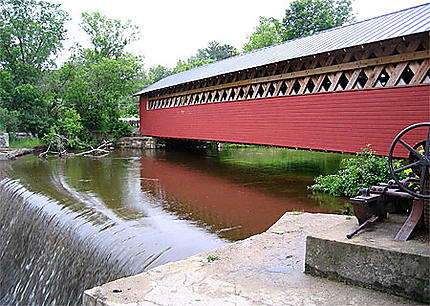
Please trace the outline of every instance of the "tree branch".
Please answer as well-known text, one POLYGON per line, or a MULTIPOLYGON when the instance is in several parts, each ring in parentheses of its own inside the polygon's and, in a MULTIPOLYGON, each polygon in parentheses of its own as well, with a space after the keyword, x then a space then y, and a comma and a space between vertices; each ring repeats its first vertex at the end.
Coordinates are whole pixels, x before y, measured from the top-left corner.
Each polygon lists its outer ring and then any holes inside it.
POLYGON ((71 140, 64 136, 59 134, 54 133, 51 137, 54 137, 50 142, 46 151, 39 154, 39 158, 44 158, 49 156, 70 157, 88 156, 99 157, 103 157, 109 154, 110 152, 109 148, 112 146, 112 142, 109 142, 105 140, 100 145, 95 148, 89 144, 83 143, 76 139, 71 140), (64 146, 63 142, 75 142, 80 145, 91 149, 82 152, 76 153, 67 152, 64 146), (52 147, 57 147, 56 151, 51 150, 52 147))

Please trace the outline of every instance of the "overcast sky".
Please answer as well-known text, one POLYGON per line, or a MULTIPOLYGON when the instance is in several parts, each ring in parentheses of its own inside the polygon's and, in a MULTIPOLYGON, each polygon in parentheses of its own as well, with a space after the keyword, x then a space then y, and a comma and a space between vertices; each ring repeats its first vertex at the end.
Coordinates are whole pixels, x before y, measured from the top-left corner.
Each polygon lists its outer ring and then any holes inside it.
MULTIPOLYGON (((187 58, 195 54, 197 49, 206 47, 210 41, 215 40, 223 44, 230 44, 241 50, 248 37, 258 23, 259 16, 272 17, 280 19, 284 16, 285 9, 289 7, 290 0, 215 0, 210 1, 194 0, 97 0, 48 0, 53 3, 60 3, 62 8, 69 13, 72 20, 67 24, 69 41, 65 44, 65 48, 69 47, 75 42, 81 42, 86 38, 78 26, 82 12, 89 12, 98 11, 108 17, 123 20, 130 20, 140 28, 141 39, 133 44, 129 49, 132 53, 145 56, 145 69, 158 65, 173 67, 178 60, 187 58)), ((358 21, 429 2, 427 0, 353 0, 353 9, 358 21)))

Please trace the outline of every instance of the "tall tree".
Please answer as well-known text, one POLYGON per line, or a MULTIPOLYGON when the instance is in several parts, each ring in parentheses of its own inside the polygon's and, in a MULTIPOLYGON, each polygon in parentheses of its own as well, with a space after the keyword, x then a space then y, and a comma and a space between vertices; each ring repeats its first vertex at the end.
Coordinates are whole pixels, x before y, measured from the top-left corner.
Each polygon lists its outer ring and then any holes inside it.
POLYGON ((316 33, 317 32, 342 25, 355 20, 355 18, 352 12, 351 0, 296 0, 290 3, 290 8, 286 10, 285 16, 282 22, 282 32, 281 36, 284 41, 316 33))
POLYGON ((132 94, 138 90, 137 80, 141 67, 139 60, 129 55, 124 55, 116 59, 107 58, 107 57, 100 58, 96 61, 90 60, 76 61, 68 64, 70 67, 64 66, 64 75, 68 78, 67 83, 62 92, 61 97, 64 101, 65 106, 76 110, 82 120, 82 124, 87 133, 94 131, 105 132, 113 132, 119 125, 118 119, 120 112, 119 105, 126 103, 132 94), (68 75, 67 69, 71 69, 71 75, 68 75))
POLYGON ((254 32, 249 36, 248 41, 244 46, 243 49, 244 52, 250 51, 256 49, 258 49, 278 43, 282 41, 281 32, 281 23, 277 19, 273 18, 260 17, 259 25, 256 27, 254 32))
POLYGON ((219 42, 215 41, 211 41, 206 48, 202 49, 198 49, 196 56, 198 59, 202 60, 206 60, 210 59, 216 61, 224 59, 232 56, 237 54, 239 52, 233 46, 226 44, 222 45, 221 46, 219 42))
POLYGON ((176 65, 173 69, 172 73, 176 73, 192 69, 196 67, 208 64, 216 61, 216 60, 209 58, 199 58, 195 56, 193 56, 185 60, 179 60, 176 65))
POLYGON ((9 132, 12 131, 16 131, 19 124, 17 112, 11 111, 8 110, 8 106, 12 105, 14 91, 14 87, 12 74, 8 71, 4 70, 0 70, 0 132, 5 131, 9 132))
POLYGON ((139 32, 138 27, 132 24, 130 20, 125 22, 115 19, 110 19, 98 12, 94 12, 92 13, 83 13, 82 16, 81 28, 88 34, 91 42, 94 53, 98 56, 110 58, 117 58, 121 56, 125 53, 125 47, 132 42, 137 40, 139 32))
MULTIPOLYGON (((92 44, 89 48, 79 48, 76 53, 62 68, 56 76, 60 83, 65 84, 61 88, 60 96, 62 103, 61 107, 65 107, 67 111, 59 112, 59 114, 69 114, 70 119, 75 121, 78 128, 81 124, 83 129, 75 129, 85 138, 93 132, 121 133, 124 127, 118 120, 120 113, 120 106, 135 103, 130 96, 139 89, 141 85, 140 75, 142 71, 142 64, 141 59, 126 52, 126 47, 137 38, 137 28, 128 21, 124 23, 120 20, 110 19, 97 12, 89 14, 83 13, 81 27, 88 35, 92 44), (67 109, 74 109, 75 114, 67 109)), ((60 126, 56 127, 61 130, 60 126)))
POLYGON ((65 23, 68 19, 67 13, 60 9, 60 5, 48 3, 44 1, 28 0, 0 0, 0 75, 1 79, 0 102, 0 108, 2 108, 2 120, 9 120, 6 129, 10 131, 18 129, 40 135, 46 132, 52 119, 48 116, 52 101, 45 96, 39 85, 44 73, 49 68, 53 66, 54 57, 61 48, 66 33, 65 23))
POLYGON ((248 51, 261 48, 267 46, 280 42, 312 34, 324 30, 351 22, 355 20, 352 10, 351 4, 351 0, 296 0, 290 3, 290 8, 286 10, 285 15, 282 21, 272 18, 260 17, 260 23, 249 37, 248 42, 244 45, 243 50, 248 51))
POLYGON ((164 66, 160 65, 153 67, 150 68, 146 77, 147 77, 147 84, 144 84, 148 86, 172 74, 172 71, 168 68, 164 66))
POLYGON ((146 87, 170 75, 184 71, 230 57, 231 56, 238 54, 237 49, 230 45, 226 44, 222 45, 216 41, 211 41, 206 48, 198 49, 196 55, 192 56, 185 60, 179 60, 174 68, 172 69, 159 65, 149 69, 148 73, 145 74, 143 82, 143 86, 146 87))
POLYGON ((32 83, 39 75, 42 70, 47 68, 53 64, 53 57, 61 48, 66 32, 65 23, 68 19, 67 13, 60 9, 60 5, 42 1, 28 0, 0 0, 0 67, 8 70, 13 73, 15 84, 32 83))

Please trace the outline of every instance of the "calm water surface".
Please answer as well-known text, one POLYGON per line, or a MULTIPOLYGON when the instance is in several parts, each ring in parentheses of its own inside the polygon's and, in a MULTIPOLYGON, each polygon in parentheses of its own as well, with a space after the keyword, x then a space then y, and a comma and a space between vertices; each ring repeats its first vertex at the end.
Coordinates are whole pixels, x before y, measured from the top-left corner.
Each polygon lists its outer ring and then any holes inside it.
POLYGON ((26 157, 9 164, 3 164, 0 177, 0 228, 4 242, 0 248, 0 265, 2 272, 0 288, 0 304, 15 303, 46 304, 54 303, 75 304, 85 289, 116 278, 141 272, 148 268, 203 252, 266 230, 286 211, 334 212, 339 213, 348 205, 346 200, 308 192, 307 187, 316 175, 336 172, 343 155, 272 148, 247 148, 226 150, 208 155, 160 151, 118 151, 105 158, 81 158, 40 160, 35 157, 26 157))

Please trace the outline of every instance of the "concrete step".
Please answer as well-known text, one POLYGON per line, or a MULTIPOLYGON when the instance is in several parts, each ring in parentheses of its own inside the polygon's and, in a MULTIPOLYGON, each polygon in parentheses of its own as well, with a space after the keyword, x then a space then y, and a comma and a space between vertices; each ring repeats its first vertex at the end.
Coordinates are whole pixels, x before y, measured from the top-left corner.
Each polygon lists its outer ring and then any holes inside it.
POLYGON ((311 235, 307 237, 306 245, 305 272, 309 274, 344 281, 348 283, 374 289, 409 298, 426 303, 430 303, 430 249, 428 241, 428 233, 412 236, 410 240, 405 242, 395 241, 393 239, 405 221, 406 216, 391 215, 388 219, 360 232, 350 240, 344 236, 354 228, 350 223, 341 223, 325 232, 311 235))

